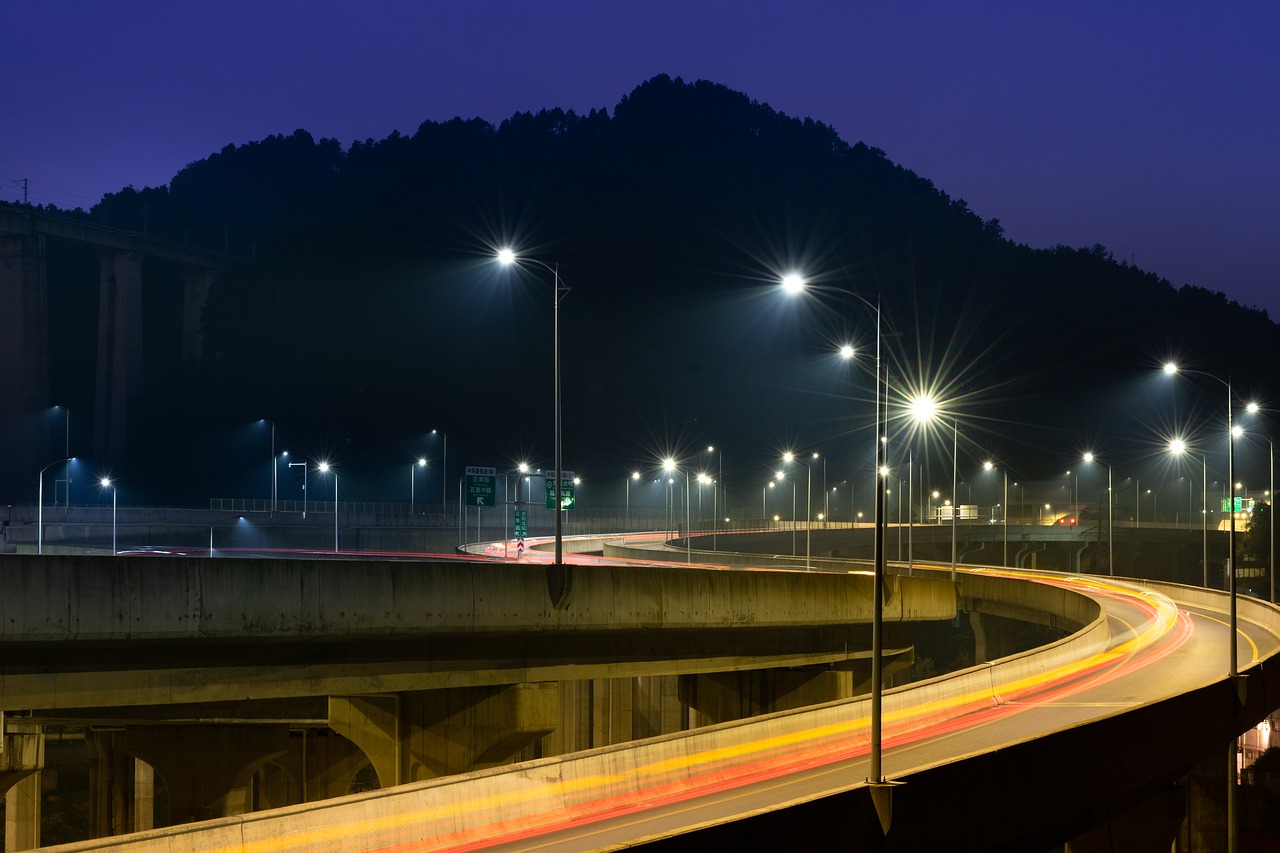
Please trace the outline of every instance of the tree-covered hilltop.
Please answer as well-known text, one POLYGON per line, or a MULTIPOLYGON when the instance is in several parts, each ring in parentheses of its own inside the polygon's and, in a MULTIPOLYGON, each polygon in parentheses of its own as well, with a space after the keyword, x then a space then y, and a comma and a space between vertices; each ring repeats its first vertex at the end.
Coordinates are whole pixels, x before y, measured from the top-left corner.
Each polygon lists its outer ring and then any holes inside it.
MULTIPOLYGON (((867 374, 826 362, 832 346, 850 339, 869 352, 875 322, 860 302, 836 295, 788 304, 774 286, 780 274, 797 269, 823 285, 882 299, 893 387, 928 387, 955 401, 970 443, 1003 455, 1029 475, 1058 469, 1085 441, 1132 440, 1135 453, 1162 428, 1204 429, 1216 388, 1194 407, 1186 390, 1167 418, 1141 411, 1131 383, 1174 353, 1260 392, 1272 373, 1278 329, 1264 313, 1197 286, 1180 287, 1112 257, 1103 246, 1033 250, 1004 239, 1001 228, 867 143, 848 143, 819 121, 789 117, 720 85, 659 76, 643 83, 611 109, 518 113, 497 126, 477 119, 422 123, 415 133, 344 145, 300 131, 226 148, 180 171, 169 186, 111 193, 87 215, 100 223, 227 251, 238 259, 208 298, 203 362, 161 369, 145 404, 161 422, 177 417, 210 431, 265 415, 290 426, 317 453, 335 448, 396 455, 431 425, 452 424, 465 464, 550 458, 551 281, 545 268, 502 271, 489 262, 496 247, 509 244, 558 268, 571 291, 562 305, 566 459, 570 466, 614 474, 661 452, 710 440, 739 446, 737 482, 754 482, 772 450, 790 444, 822 448, 847 471, 857 464, 870 416, 867 374)), ((92 382, 90 370, 64 382, 92 382)))

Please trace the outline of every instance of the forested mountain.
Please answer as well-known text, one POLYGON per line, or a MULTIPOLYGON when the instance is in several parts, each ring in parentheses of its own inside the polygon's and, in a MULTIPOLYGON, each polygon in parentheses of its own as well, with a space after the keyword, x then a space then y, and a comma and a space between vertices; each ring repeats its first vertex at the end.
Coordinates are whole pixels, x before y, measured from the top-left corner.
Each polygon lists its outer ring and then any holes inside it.
MULTIPOLYGON (((729 486, 746 502, 767 477, 775 452, 788 446, 819 449, 848 477, 870 442, 870 360, 841 367, 828 358, 834 346, 852 340, 867 354, 874 345, 874 317, 860 301, 837 293, 788 302, 775 285, 781 273, 799 270, 819 284, 882 300, 893 394, 927 385, 952 402, 971 454, 993 453, 1028 477, 1048 476, 1088 443, 1122 459, 1158 455, 1158 432, 1212 429, 1219 389, 1163 391, 1146 380, 1161 361, 1175 354, 1253 394, 1270 392, 1278 330, 1266 315, 1196 286, 1179 287, 1114 258, 1103 246, 1033 250, 1004 239, 1001 228, 868 144, 847 142, 821 122, 791 118, 716 84, 659 77, 643 83, 611 109, 519 113, 497 126, 475 119, 423 123, 415 133, 347 145, 300 131, 226 148, 180 171, 168 187, 114 192, 86 215, 100 223, 227 251, 238 259, 219 281, 206 306, 204 360, 195 364, 157 356, 148 369, 149 394, 137 413, 139 466, 175 429, 213 448, 232 426, 269 416, 289 432, 296 451, 364 468, 364 492, 371 498, 434 426, 450 433, 450 465, 551 461, 552 273, 536 264, 505 271, 490 262, 495 248, 507 244, 558 269, 570 291, 561 306, 566 466, 611 483, 663 453, 723 445, 729 486)), ((55 370, 55 394, 80 395, 93 374, 68 363, 55 370)), ((220 464, 202 493, 239 489, 234 465, 220 464)), ((949 461, 949 448, 917 451, 949 461)))

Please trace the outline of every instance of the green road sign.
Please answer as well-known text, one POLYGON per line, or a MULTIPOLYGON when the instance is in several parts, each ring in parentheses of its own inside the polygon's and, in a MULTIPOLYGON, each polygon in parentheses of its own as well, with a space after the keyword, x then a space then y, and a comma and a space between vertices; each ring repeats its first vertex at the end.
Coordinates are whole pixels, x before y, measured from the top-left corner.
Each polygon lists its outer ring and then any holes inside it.
MULTIPOLYGON (((573 473, 565 470, 562 474, 560 494, 561 510, 571 510, 575 508, 575 489, 573 473)), ((545 479, 546 488, 545 503, 545 508, 552 511, 556 508, 554 485, 554 474, 545 479)))
POLYGON ((464 505, 470 507, 491 507, 495 505, 496 489, 496 469, 492 467, 472 466, 467 466, 465 470, 464 505))
POLYGON ((514 534, 515 538, 523 538, 528 536, 528 509, 516 509, 514 512, 514 534))

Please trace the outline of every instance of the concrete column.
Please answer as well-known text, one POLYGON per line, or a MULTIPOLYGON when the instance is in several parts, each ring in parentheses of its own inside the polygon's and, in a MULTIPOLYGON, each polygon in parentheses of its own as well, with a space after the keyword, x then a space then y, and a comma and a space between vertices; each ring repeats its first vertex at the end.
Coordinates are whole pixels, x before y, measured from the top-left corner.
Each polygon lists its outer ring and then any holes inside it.
POLYGON ((681 699, 697 711, 698 725, 707 725, 803 707, 853 696, 853 678, 851 672, 817 668, 796 668, 717 673, 684 677, 681 683, 681 699))
POLYGON ((30 850, 40 847, 40 822, 41 818, 40 799, 41 784, 39 771, 33 771, 25 774, 8 788, 5 795, 4 853, 30 850))
POLYGON ((123 749, 124 730, 120 729, 99 730, 90 728, 85 733, 85 742, 90 754, 89 781, 89 818, 91 837, 100 838, 135 832, 133 815, 136 759, 123 749))
POLYGON ((216 274, 212 269, 194 269, 183 272, 183 286, 184 296, 183 305, 182 356, 184 360, 190 358, 198 361, 202 355, 203 335, 201 315, 216 274))
POLYGON ((353 782, 359 771, 370 765, 368 758, 349 740, 328 729, 304 729, 291 732, 289 752, 265 765, 258 773, 255 786, 257 797, 253 810, 276 808, 346 795, 351 792, 353 782))
MULTIPOLYGON (((48 457, 49 442, 39 415, 49 404, 49 362, 45 273, 43 236, 30 237, 0 237, 0 375, 4 384, 0 399, 0 445, 9 459, 33 462, 48 457)), ((38 469, 37 465, 32 471, 32 480, 38 469)), ((8 482, 11 489, 19 484, 8 482)))
POLYGON ((525 746, 553 731, 559 719, 559 687, 555 681, 490 687, 459 688, 401 693, 387 696, 330 697, 330 727, 360 747, 372 763, 383 787, 495 766, 509 762, 525 746))
POLYGON ((1184 778, 1186 820, 1183 825, 1178 850, 1187 853, 1218 853, 1227 849, 1227 792, 1228 776, 1226 764, 1219 754, 1207 759, 1184 778))
POLYGON ((1020 623, 1015 620, 978 612, 969 612, 969 619, 975 640, 975 662, 979 663, 993 661, 1025 650, 1025 644, 1019 642, 1015 632, 1020 623))
POLYGON ((152 766, 164 782, 169 799, 169 825, 246 813, 248 809, 248 788, 253 775, 265 763, 288 752, 289 732, 285 724, 266 725, 196 725, 131 727, 124 732, 123 748, 152 766))
POLYGON ((143 392, 142 309, 141 287, 142 261, 140 253, 120 252, 101 256, 100 265, 100 290, 98 324, 95 425, 95 457, 105 461, 123 451, 127 444, 128 402, 143 392))

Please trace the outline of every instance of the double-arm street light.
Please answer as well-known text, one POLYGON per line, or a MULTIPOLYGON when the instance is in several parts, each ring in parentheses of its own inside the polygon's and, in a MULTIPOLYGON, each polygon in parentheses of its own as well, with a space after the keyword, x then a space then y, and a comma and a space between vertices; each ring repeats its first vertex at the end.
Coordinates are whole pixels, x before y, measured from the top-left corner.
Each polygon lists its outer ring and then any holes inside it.
MULTIPOLYGON (((882 656, 884 561, 884 527, 885 481, 883 472, 885 401, 882 384, 881 331, 882 314, 879 302, 873 303, 855 291, 843 288, 820 285, 812 286, 814 290, 837 293, 853 298, 875 313, 876 322, 875 392, 873 441, 874 445, 873 481, 876 485, 873 545, 873 604, 870 736, 870 782, 876 786, 885 782, 882 770, 882 656)), ((791 272, 782 279, 782 286, 786 292, 796 295, 811 287, 802 276, 791 272)))
POLYGON ((558 271, 558 264, 552 265, 537 259, 519 258, 511 248, 501 248, 497 254, 497 261, 504 266, 511 266, 521 262, 533 263, 551 272, 553 277, 553 314, 554 422, 554 447, 555 505, 554 509, 555 529, 555 564, 563 563, 563 495, 561 382, 559 309, 562 299, 569 291, 568 287, 563 286, 558 271))

